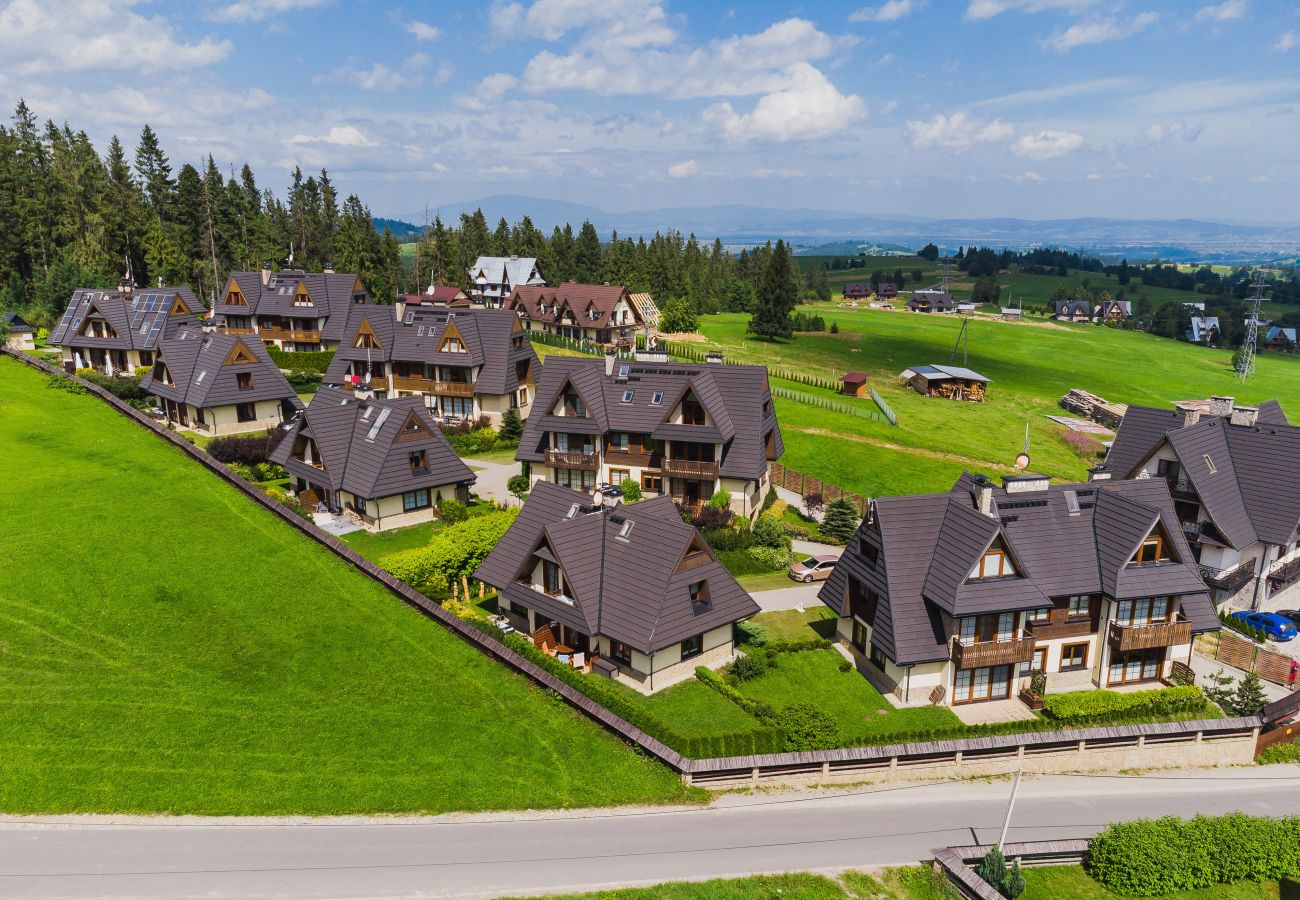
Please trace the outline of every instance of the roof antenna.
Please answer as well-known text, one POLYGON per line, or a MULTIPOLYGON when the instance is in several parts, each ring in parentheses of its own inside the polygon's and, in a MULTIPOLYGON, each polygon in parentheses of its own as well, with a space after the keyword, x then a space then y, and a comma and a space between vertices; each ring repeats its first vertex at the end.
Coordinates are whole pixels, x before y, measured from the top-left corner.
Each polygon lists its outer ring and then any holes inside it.
POLYGON ((292 241, 290 242, 289 253, 287 259, 287 264, 290 268, 294 261, 294 245, 292 241))
POLYGON ((129 251, 124 252, 125 265, 124 281, 134 287, 134 280, 131 260, 130 258, 129 251))
POLYGON ((1019 473, 1027 470, 1031 460, 1029 452, 1029 431, 1030 421, 1028 417, 1026 419, 1024 443, 1022 452, 1016 456, 1014 466, 1019 473))

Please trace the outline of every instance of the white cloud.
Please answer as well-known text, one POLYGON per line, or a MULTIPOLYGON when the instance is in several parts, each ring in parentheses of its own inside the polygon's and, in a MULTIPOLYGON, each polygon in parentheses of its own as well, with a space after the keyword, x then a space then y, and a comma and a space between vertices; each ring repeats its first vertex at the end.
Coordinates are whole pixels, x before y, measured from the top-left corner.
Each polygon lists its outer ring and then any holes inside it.
POLYGON ((737 114, 728 101, 716 104, 705 111, 705 122, 717 127, 731 140, 746 141, 754 140, 780 142, 821 137, 840 130, 845 124, 864 118, 867 109, 857 95, 844 95, 815 67, 807 63, 796 63, 787 70, 788 86, 763 96, 750 113, 737 114))
POLYGON ((231 42, 207 36, 194 43, 176 37, 170 22, 163 16, 144 16, 134 11, 136 0, 76 0, 61 3, 36 0, 13 0, 0 6, 0 54, 6 69, 25 75, 74 70, 111 69, 114 78, 140 70, 146 75, 150 69, 184 70, 210 65, 227 57, 232 47, 231 42))
POLYGON ((1300 38, 1295 30, 1288 30, 1279 36, 1275 43, 1272 45, 1274 50, 1281 52, 1288 52, 1300 44, 1300 38))
POLYGON ((881 56, 877 62, 878 65, 887 66, 894 62, 896 58, 893 53, 886 53, 881 56))
POLYGON ((693 159, 688 159, 669 166, 667 170, 668 176, 675 179, 682 179, 691 178, 699 174, 701 169, 697 161, 693 159))
POLYGON ((326 5, 331 0, 236 0, 238 1, 215 10, 209 16, 212 20, 235 23, 243 23, 261 21, 272 16, 303 9, 315 8, 326 5))
POLYGON ((409 20, 402 24, 404 29, 418 40, 423 41, 436 41, 442 36, 442 32, 440 28, 418 20, 409 20))
POLYGON ((1091 181, 1097 181, 1101 180, 1101 175, 1094 172, 1090 173, 1086 176, 1086 180, 1091 181))
POLYGON ((1095 4, 1098 0, 970 0, 964 16, 967 20, 981 20, 991 18, 1006 12, 1014 11, 1032 13, 1054 10, 1064 10, 1075 13, 1095 4))
POLYGON ((483 78, 470 93, 457 98, 457 103, 468 109, 482 111, 499 102, 507 91, 513 88, 518 84, 518 80, 512 75, 505 73, 494 73, 483 78))
POLYGON ((1045 160, 1060 156, 1079 148, 1083 142, 1082 135, 1073 132, 1044 130, 1036 133, 1023 135, 1012 144, 1012 152, 1018 156, 1036 160, 1045 160))
POLYGON ((1057 31, 1039 43, 1044 47, 1064 54, 1077 47, 1127 38, 1155 23, 1159 17, 1155 12, 1144 12, 1125 21, 1112 18, 1106 19, 1098 19, 1077 23, 1061 31, 1057 31))
POLYGON ((1226 0, 1222 3, 1208 5, 1200 9, 1195 16, 1196 21, 1226 22, 1241 19, 1245 14, 1247 7, 1246 0, 1226 0))
POLYGON ((880 109, 880 113, 884 115, 892 114, 898 107, 898 101, 891 99, 884 104, 880 109))
POLYGON ((918 148, 937 147, 952 150, 959 153, 964 152, 979 144, 1008 140, 1014 135, 1014 129, 1010 124, 997 120, 983 122, 973 119, 963 110, 950 115, 938 114, 932 119, 924 121, 909 120, 906 124, 908 139, 912 146, 918 148))
POLYGON ((447 83, 454 77, 455 71, 454 65, 448 61, 444 61, 439 64, 432 82, 436 85, 443 85, 447 83))
POLYGON ((326 135, 315 135, 298 134, 288 139, 288 143, 296 145, 324 143, 347 147, 372 147, 377 146, 377 142, 369 138, 358 128, 352 125, 332 126, 326 135))
POLYGON ((1034 171, 1027 171, 1019 175, 1005 176, 1007 180, 1022 183, 1044 183, 1049 179, 1034 171))
POLYGON ((1161 143, 1167 141, 1180 140, 1189 143, 1193 143, 1198 139, 1204 128, 1204 124, 1188 124, 1184 122, 1177 122, 1167 125, 1153 123, 1145 130, 1144 135, 1149 143, 1161 143))
POLYGON ((850 14, 849 20, 857 22, 875 22, 882 23, 896 21, 905 17, 925 5, 925 0, 887 0, 883 4, 876 6, 867 6, 859 9, 850 14))
POLYGON ((316 77, 313 81, 318 84, 331 82, 348 84, 365 91, 389 93, 419 85, 423 80, 422 76, 416 72, 409 71, 423 68, 429 61, 429 57, 422 53, 416 53, 407 59, 406 64, 407 72, 397 71, 382 63, 373 63, 369 68, 361 69, 349 66, 341 67, 325 75, 316 77))
POLYGON ((502 3, 498 1, 493 6, 490 16, 490 23, 495 34, 508 38, 558 40, 574 29, 598 30, 609 46, 624 50, 671 44, 676 39, 677 33, 667 22, 667 15, 660 0, 537 0, 526 7, 520 2, 502 3))

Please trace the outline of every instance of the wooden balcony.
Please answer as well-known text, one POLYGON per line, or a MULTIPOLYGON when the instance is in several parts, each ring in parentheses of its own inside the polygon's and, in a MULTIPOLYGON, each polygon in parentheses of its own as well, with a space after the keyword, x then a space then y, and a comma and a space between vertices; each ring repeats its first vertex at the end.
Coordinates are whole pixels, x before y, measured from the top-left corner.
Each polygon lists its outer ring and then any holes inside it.
POLYGON ((1096 631, 1096 622, 1089 616, 1082 617, 1053 619, 1046 622, 1032 622, 1027 626, 1028 632, 1035 640, 1048 640, 1064 638, 1088 636, 1096 631))
POLYGON ((257 333, 255 328, 250 327, 240 327, 224 325, 217 329, 222 333, 233 335, 252 335, 257 333))
POLYGON ((1110 622, 1108 636, 1112 649, 1122 652, 1174 646, 1191 643, 1191 621, 1183 620, 1176 620, 1172 622, 1147 625, 1126 626, 1115 622, 1110 622))
POLYGON ((637 447, 630 447, 626 450, 612 447, 607 447, 605 451, 605 462, 612 466, 632 466, 644 468, 654 468, 660 466, 660 457, 657 451, 647 451, 637 447))
POLYGON ((303 343, 320 343, 322 333, 318 330, 293 330, 275 326, 259 328, 259 336, 266 340, 274 340, 303 343))
POLYGON ((952 658, 955 666, 959 669, 970 669, 1001 665, 1012 665, 1032 661, 1035 639, 1026 637, 1007 641, 989 641, 966 644, 954 639, 952 645, 952 658))
POLYGON ((368 389, 374 392, 387 392, 389 383, 386 377, 374 377, 368 386, 363 382, 359 384, 354 384, 350 382, 344 382, 342 386, 345 390, 363 390, 368 389))
POLYGON ((665 476, 671 477, 713 481, 719 477, 719 463, 676 459, 662 459, 662 471, 665 476))
POLYGON ((595 471, 599 468, 599 454, 593 452, 571 451, 548 449, 544 452, 546 465, 556 468, 573 469, 595 471))
POLYGON ((439 396, 470 397, 474 396, 475 390, 475 384, 468 382, 458 382, 442 381, 425 378, 421 376, 394 376, 394 385, 397 390, 434 394, 439 396))

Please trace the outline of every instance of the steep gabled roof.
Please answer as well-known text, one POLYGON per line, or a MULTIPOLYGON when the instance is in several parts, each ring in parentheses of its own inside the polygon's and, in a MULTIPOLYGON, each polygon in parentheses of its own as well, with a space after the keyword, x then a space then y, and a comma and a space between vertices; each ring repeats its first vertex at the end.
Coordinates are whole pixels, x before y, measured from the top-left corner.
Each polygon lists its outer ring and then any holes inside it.
POLYGON ((328 482, 332 489, 341 489, 368 500, 419 489, 473 483, 475 474, 456 456, 445 436, 429 418, 420 398, 414 397, 386 400, 360 400, 337 389, 322 389, 316 395, 272 453, 271 458, 297 476, 328 482), (324 478, 320 471, 291 458, 298 437, 311 437, 323 462, 324 478), (424 450, 427 467, 421 471, 411 469, 409 454, 424 450))
POLYGON ((507 283, 513 286, 524 284, 539 284, 544 282, 536 258, 513 256, 480 256, 468 271, 472 282, 477 282, 480 273, 487 284, 492 285, 507 283))
POLYGON ((60 321, 50 334, 50 343, 55 345, 127 350, 154 350, 165 333, 181 324, 194 323, 203 311, 203 306, 188 288, 159 287, 128 292, 80 288, 74 291, 60 321), (115 336, 101 338, 82 334, 86 321, 91 318, 102 319, 115 336))
POLYGON ((631 296, 625 287, 619 285, 566 283, 552 287, 541 285, 524 285, 515 287, 504 305, 508 308, 525 313, 529 319, 545 322, 556 322, 563 316, 565 309, 569 310, 576 325, 581 327, 606 328, 617 326, 632 327, 642 324, 641 309, 631 301, 631 296), (632 314, 631 322, 613 322, 612 317, 620 300, 625 301, 632 314))
POLYGON ((502 590, 504 596, 541 611, 588 634, 606 636, 651 654, 686 639, 757 613, 760 609, 715 557, 693 527, 682 522, 671 501, 665 497, 593 511, 587 495, 541 481, 535 485, 516 521, 475 573, 475 577, 502 590), (574 601, 571 605, 518 583, 518 575, 543 539, 565 576, 574 601), (703 580, 708 586, 709 604, 692 604, 689 587, 703 580), (682 565, 689 552, 703 553, 682 565))
POLYGON ((270 358, 262 342, 256 339, 218 333, 206 333, 195 327, 185 327, 166 338, 159 345, 159 360, 173 379, 171 386, 155 379, 156 367, 141 382, 142 388, 158 396, 202 408, 272 399, 287 401, 295 408, 302 409, 302 404, 292 387, 270 358), (251 374, 252 387, 240 389, 239 373, 251 374))
POLYGON ((354 303, 369 301, 369 294, 356 274, 335 272, 311 273, 299 270, 283 270, 269 274, 264 285, 262 272, 238 272, 232 273, 213 311, 224 321, 225 316, 277 316, 326 319, 322 330, 322 340, 340 341, 350 308, 354 303), (248 305, 227 303, 232 285, 237 288, 248 305), (310 298, 310 305, 299 305, 294 301, 303 293, 310 298))

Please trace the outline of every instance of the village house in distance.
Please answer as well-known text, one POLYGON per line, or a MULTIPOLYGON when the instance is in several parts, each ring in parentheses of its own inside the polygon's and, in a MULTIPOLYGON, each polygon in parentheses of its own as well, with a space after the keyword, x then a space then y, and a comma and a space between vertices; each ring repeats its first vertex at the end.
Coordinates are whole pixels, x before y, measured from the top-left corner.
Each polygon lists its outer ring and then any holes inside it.
POLYGON ((1274 399, 1254 407, 1235 404, 1233 397, 1217 396, 1205 401, 1185 401, 1179 410, 1129 406, 1106 460, 1106 469, 1112 477, 1148 479, 1166 484, 1173 497, 1179 530, 1185 536, 1218 605, 1259 610, 1267 601, 1296 601, 1300 577, 1300 428, 1292 426, 1274 399))
POLYGON ((322 273, 310 273, 300 270, 273 271, 268 264, 258 272, 235 272, 228 278, 225 290, 214 306, 213 317, 218 329, 228 334, 255 335, 266 344, 283 350, 305 352, 335 349, 341 341, 350 306, 369 302, 370 297, 359 277, 353 274, 337 273, 327 266, 322 273))
POLYGON ((254 338, 203 331, 196 325, 187 325, 162 340, 152 369, 141 382, 141 388, 155 396, 167 422, 211 436, 262 430, 280 425, 302 409, 302 404, 292 387, 270 358, 261 342, 254 338))
POLYGON ((470 286, 469 293, 473 304, 490 308, 498 308, 517 286, 544 285, 546 281, 535 258, 514 256, 502 257, 480 256, 468 271, 470 286))
POLYGON ((88 368, 107 375, 133 375, 138 368, 152 367, 160 340, 181 324, 195 325, 205 310, 190 289, 182 287, 162 287, 137 290, 130 281, 123 279, 116 291, 80 288, 75 290, 58 324, 50 334, 49 343, 62 349, 63 368, 71 374, 79 369, 88 368))
POLYGON ((438 518, 438 507, 447 498, 468 503, 470 486, 477 477, 457 456, 419 398, 361 399, 334 388, 322 388, 289 427, 270 455, 270 460, 285 467, 291 478, 291 490, 308 511, 326 510, 376 532, 422 523, 438 518))
POLYGON ((770 463, 781 456, 783 445, 764 366, 725 366, 719 353, 706 364, 671 363, 665 351, 638 351, 635 359, 620 359, 610 350, 603 360, 572 357, 550 357, 543 368, 533 414, 528 418, 516 458, 528 465, 532 483, 553 482, 589 494, 599 484, 619 485, 624 479, 634 479, 648 496, 666 495, 689 509, 697 509, 719 491, 730 492, 732 511, 752 519, 758 514, 769 485, 770 463))
POLYGON ((601 498, 545 482, 536 484, 517 518, 473 576, 500 591, 500 606, 513 627, 530 637, 537 647, 576 667, 613 678, 645 693, 656 691, 691 677, 697 666, 717 667, 734 659, 734 623, 760 612, 758 606, 717 559, 696 528, 684 523, 669 498, 660 497, 626 505, 604 505, 601 498))
POLYGON ((504 303, 506 307, 516 312, 528 330, 554 335, 574 341, 585 341, 627 351, 634 349, 637 330, 646 325, 642 310, 650 295, 638 295, 645 298, 638 304, 624 286, 605 284, 581 284, 571 281, 556 286, 528 286, 515 288, 504 303))
POLYGON ((476 420, 484 415, 497 427, 507 409, 514 408, 525 419, 531 410, 540 363, 517 316, 508 310, 458 307, 425 302, 431 295, 408 295, 393 305, 361 304, 351 306, 340 347, 324 377, 325 384, 386 398, 418 397, 436 418, 449 421, 476 420))
POLYGON ((1001 488, 981 476, 963 475, 948 493, 877 498, 818 596, 839 616, 838 634, 851 644, 870 680, 908 706, 942 702, 954 705, 1011 698, 1021 676, 1044 671, 1049 692, 1154 682, 1168 676, 1175 662, 1189 663, 1194 634, 1220 627, 1164 482, 1154 480, 1100 481, 1052 486, 1043 475, 1004 476, 1001 488))

